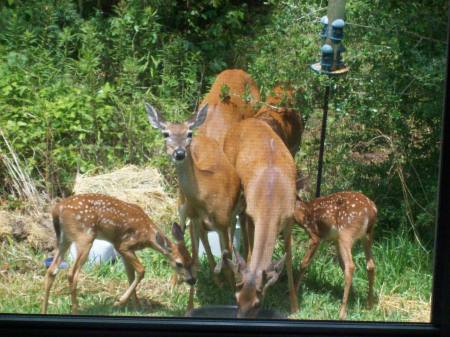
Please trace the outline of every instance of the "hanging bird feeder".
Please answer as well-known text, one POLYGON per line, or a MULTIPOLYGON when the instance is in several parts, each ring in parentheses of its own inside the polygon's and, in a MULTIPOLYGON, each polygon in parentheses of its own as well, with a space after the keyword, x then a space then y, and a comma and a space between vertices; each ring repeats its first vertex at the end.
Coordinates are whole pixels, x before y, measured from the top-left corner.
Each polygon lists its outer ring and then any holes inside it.
MULTIPOLYGON (((332 77, 341 75, 346 73, 350 70, 345 64, 342 57, 342 53, 346 50, 342 43, 344 36, 344 29, 345 23, 344 19, 345 11, 345 0, 329 0, 328 5, 327 15, 322 17, 320 21, 322 25, 322 29, 319 35, 323 41, 323 45, 320 49, 321 53, 321 57, 320 62, 311 65, 311 69, 318 74, 323 74, 332 77)), ((328 113, 328 104, 330 93, 330 83, 325 88, 324 99, 322 125, 320 143, 316 192, 316 197, 320 196, 325 142, 327 117, 328 113)))

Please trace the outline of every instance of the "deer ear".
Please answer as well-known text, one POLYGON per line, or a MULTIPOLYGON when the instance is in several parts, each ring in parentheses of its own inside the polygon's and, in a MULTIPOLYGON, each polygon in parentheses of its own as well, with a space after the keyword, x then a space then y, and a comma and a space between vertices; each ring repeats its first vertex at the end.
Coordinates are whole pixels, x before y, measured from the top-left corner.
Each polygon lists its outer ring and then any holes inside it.
POLYGON ((170 252, 170 246, 169 246, 167 241, 158 231, 156 234, 156 241, 157 243, 164 251, 169 252, 170 252))
POLYGON ((195 120, 189 125, 189 129, 193 130, 197 128, 203 124, 206 119, 208 111, 208 104, 206 104, 197 112, 195 120))
POLYGON ((183 241, 184 239, 184 235, 183 231, 178 223, 174 222, 172 226, 172 234, 174 238, 178 241, 183 241))
POLYGON ((165 126, 164 121, 161 115, 153 106, 148 103, 145 103, 145 108, 147 112, 148 119, 151 125, 155 128, 159 129, 163 129, 165 126))

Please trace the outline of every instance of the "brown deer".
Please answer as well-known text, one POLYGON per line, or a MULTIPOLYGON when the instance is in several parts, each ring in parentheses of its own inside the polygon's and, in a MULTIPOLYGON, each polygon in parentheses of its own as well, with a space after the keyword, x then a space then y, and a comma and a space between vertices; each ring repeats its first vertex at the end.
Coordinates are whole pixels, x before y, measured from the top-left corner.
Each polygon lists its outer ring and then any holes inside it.
POLYGON ((265 121, 278 135, 283 141, 290 151, 293 157, 298 151, 300 146, 302 134, 304 130, 304 124, 300 114, 298 111, 292 108, 293 102, 293 89, 286 89, 281 86, 277 86, 272 90, 272 94, 268 96, 265 103, 256 114, 255 118, 265 121))
POLYGON ((56 255, 45 276, 45 295, 41 312, 47 312, 49 294, 60 264, 72 242, 76 245, 77 255, 68 275, 69 284, 71 289, 72 313, 76 313, 78 308, 77 293, 76 289, 80 270, 86 261, 94 239, 99 238, 110 241, 122 256, 130 286, 114 305, 116 306, 126 304, 132 295, 138 305, 135 289, 144 276, 144 267, 136 256, 135 251, 150 247, 163 254, 188 284, 195 284, 192 268, 193 262, 184 243, 183 233, 178 224, 174 223, 172 227, 172 233, 177 243, 175 243, 168 239, 139 206, 108 196, 100 194, 82 194, 66 198, 57 203, 52 210, 53 221, 57 242, 57 248, 56 255))
MULTIPOLYGON (((229 233, 231 225, 238 211, 238 199, 240 191, 240 181, 235 170, 216 141, 204 135, 199 135, 192 137, 193 131, 199 127, 205 121, 208 111, 208 105, 203 106, 198 112, 193 120, 182 123, 171 123, 164 120, 159 112, 150 105, 145 104, 150 124, 161 131, 165 139, 165 149, 174 164, 180 190, 184 200, 182 204, 183 210, 182 214, 191 219, 192 224, 190 228, 192 243, 192 256, 196 265, 195 272, 198 268, 198 251, 199 239, 202 229, 218 231, 221 245, 231 252, 232 244, 229 233)), ((192 306, 193 287, 192 289, 188 308, 192 306)))
MULTIPOLYGON (((243 70, 239 69, 228 69, 221 72, 216 78, 210 90, 204 98, 201 105, 208 104, 208 114, 206 120, 198 130, 198 135, 205 135, 217 141, 220 147, 223 148, 225 137, 228 131, 237 123, 243 119, 251 117, 255 114, 255 105, 259 102, 260 98, 259 88, 249 74, 243 70)), ((209 246, 204 225, 199 232, 208 257, 209 265, 214 269, 214 261, 209 246)), ((241 211, 239 214, 243 230, 244 247, 247 247, 247 234, 245 228, 245 218, 241 211)), ((234 233, 235 218, 228 234, 232 237, 234 233)), ((244 208, 242 201, 240 208, 244 208)), ((222 249, 227 249, 227 247, 222 247, 222 249)))
POLYGON ((373 288, 375 273, 375 265, 371 250, 373 239, 373 235, 377 214, 377 209, 373 201, 360 192, 338 192, 327 196, 320 197, 309 202, 302 201, 298 198, 296 202, 295 213, 295 221, 309 233, 309 247, 301 263, 299 276, 296 285, 297 291, 307 268, 311 261, 321 240, 333 240, 336 244, 340 265, 344 273, 345 281, 343 297, 339 315, 339 319, 345 319, 349 293, 352 282, 352 275, 355 268, 352 257, 352 247, 355 241, 362 239, 365 253, 369 287, 368 294, 368 303, 369 309, 373 304, 373 288))
POLYGON ((226 134, 231 127, 243 119, 251 117, 255 114, 254 106, 260 99, 259 89, 249 74, 240 69, 228 69, 220 73, 217 77, 210 90, 203 100, 200 106, 208 105, 208 114, 206 120, 201 127, 199 127, 198 134, 207 136, 217 141, 220 147, 223 147, 226 134))
MULTIPOLYGON (((197 134, 193 138, 205 136, 216 141, 222 151, 225 136, 229 129, 241 120, 255 115, 254 105, 260 100, 259 90, 254 81, 249 74, 240 69, 228 69, 221 72, 216 78, 210 90, 202 101, 201 106, 209 105, 206 119, 198 129, 197 134)), ((221 269, 222 265, 216 269, 216 264, 208 242, 207 231, 209 226, 205 224, 201 224, 198 229, 200 238, 204 246, 210 268, 217 272, 221 269)), ((185 205, 186 198, 180 190, 178 206, 180 217, 180 222, 183 228, 185 225, 187 205, 185 205)), ((234 230, 235 219, 231 219, 232 224, 229 235, 232 238, 234 230)), ((215 282, 220 285, 220 281, 216 275, 214 275, 215 282)), ((206 185, 213 183, 207 179, 203 179, 206 185)), ((216 180, 214 184, 218 184, 221 182, 216 180)), ((228 247, 222 247, 222 249, 228 249, 228 247)), ((239 208, 243 208, 242 204, 239 208)))
POLYGON ((247 259, 247 264, 238 254, 234 269, 236 273, 236 277, 242 279, 237 284, 236 300, 239 308, 237 317, 256 317, 267 288, 277 280, 282 268, 284 260, 272 263, 272 257, 278 233, 283 232, 286 254, 286 265, 290 293, 291 311, 297 311, 297 299, 292 275, 291 230, 296 196, 295 185, 296 170, 293 158, 286 146, 278 136, 265 122, 251 117, 242 121, 227 134, 224 147, 225 152, 234 167, 241 181, 246 205, 246 215, 249 224, 255 231, 249 241, 253 242, 250 255, 247 259))

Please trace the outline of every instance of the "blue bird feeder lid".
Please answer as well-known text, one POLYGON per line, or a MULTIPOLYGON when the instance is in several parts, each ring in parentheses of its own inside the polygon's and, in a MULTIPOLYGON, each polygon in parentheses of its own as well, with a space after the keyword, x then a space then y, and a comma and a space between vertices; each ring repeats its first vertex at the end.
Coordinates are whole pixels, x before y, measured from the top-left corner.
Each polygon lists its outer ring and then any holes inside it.
POLYGON ((333 54, 333 48, 328 44, 324 44, 321 48, 322 55, 323 54, 333 54))
POLYGON ((338 19, 333 21, 332 26, 334 28, 341 29, 343 28, 345 24, 344 20, 340 19, 338 19))

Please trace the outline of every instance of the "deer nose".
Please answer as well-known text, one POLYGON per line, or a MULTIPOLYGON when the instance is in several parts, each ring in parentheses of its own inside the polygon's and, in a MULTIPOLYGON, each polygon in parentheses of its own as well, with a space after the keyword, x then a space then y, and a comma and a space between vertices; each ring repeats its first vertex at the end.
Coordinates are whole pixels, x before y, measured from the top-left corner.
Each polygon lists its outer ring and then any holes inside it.
POLYGON ((183 149, 179 149, 181 148, 174 150, 173 156, 175 160, 182 160, 184 159, 186 155, 186 151, 183 149))

